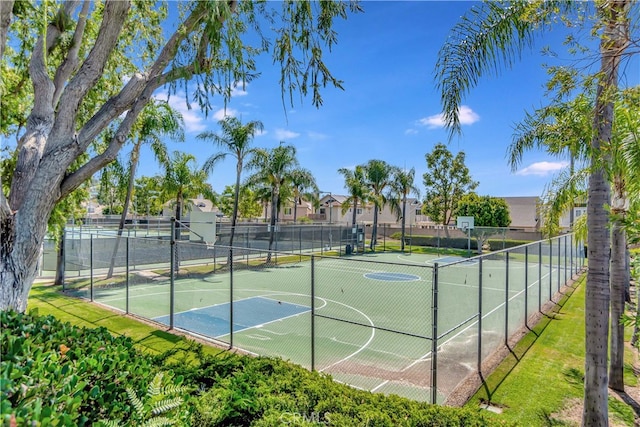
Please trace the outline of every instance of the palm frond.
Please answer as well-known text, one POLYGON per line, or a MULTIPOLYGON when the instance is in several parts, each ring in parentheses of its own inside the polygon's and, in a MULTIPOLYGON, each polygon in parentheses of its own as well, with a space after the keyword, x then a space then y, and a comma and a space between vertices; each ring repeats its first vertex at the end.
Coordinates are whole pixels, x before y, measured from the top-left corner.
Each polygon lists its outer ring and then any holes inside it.
POLYGON ((435 70, 436 84, 441 93, 441 102, 443 109, 443 119, 452 136, 461 132, 461 124, 458 113, 462 104, 462 100, 469 90, 477 85, 480 78, 489 73, 498 75, 503 67, 509 68, 521 55, 524 50, 533 46, 536 33, 541 32, 549 25, 551 16, 563 13, 575 6, 570 1, 546 1, 518 2, 488 1, 472 8, 451 31, 444 45, 439 52, 435 70))

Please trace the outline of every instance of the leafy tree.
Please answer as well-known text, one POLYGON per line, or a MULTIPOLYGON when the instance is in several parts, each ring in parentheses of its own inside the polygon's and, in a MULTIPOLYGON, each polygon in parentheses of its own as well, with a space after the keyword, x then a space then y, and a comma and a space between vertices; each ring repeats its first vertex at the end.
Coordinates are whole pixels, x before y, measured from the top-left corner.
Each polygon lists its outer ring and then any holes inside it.
POLYGON ((170 107, 168 103, 156 100, 146 105, 131 133, 135 141, 130 155, 128 169, 125 174, 128 181, 116 238, 113 250, 109 269, 106 278, 112 277, 121 237, 123 232, 134 189, 135 177, 140 156, 140 149, 143 144, 149 144, 156 159, 162 165, 168 162, 165 142, 160 138, 164 135, 176 140, 183 140, 184 136, 182 115, 170 107))
MULTIPOLYGON (((239 218, 247 219, 259 217, 262 209, 260 203, 256 198, 256 195, 248 186, 242 185, 239 192, 238 217, 239 218)), ((227 185, 224 190, 217 198, 219 210, 225 215, 230 217, 233 216, 235 195, 235 186, 227 185)))
POLYGON ((571 2, 517 2, 508 4, 488 2, 471 9, 454 28, 440 52, 435 73, 443 107, 443 117, 452 135, 460 132, 461 128, 458 114, 463 96, 487 73, 497 73, 502 66, 510 66, 521 54, 525 48, 532 46, 536 33, 546 31, 558 22, 565 22, 579 30, 592 23, 593 33, 600 38, 600 69, 594 77, 598 86, 593 113, 594 132, 590 141, 590 169, 587 207, 589 262, 587 275, 585 385, 584 406, 582 421, 585 426, 600 426, 608 424, 608 398, 607 364, 609 309, 609 256, 608 215, 605 207, 609 202, 609 190, 601 154, 604 144, 610 139, 613 120, 613 96, 617 91, 620 66, 630 44, 629 25, 632 8, 638 8, 633 1, 595 2, 596 12, 592 21, 574 22, 567 18, 574 11, 590 7, 589 3, 571 2))
POLYGON ((504 199, 490 196, 479 196, 475 193, 470 193, 463 196, 458 202, 455 212, 455 216, 470 216, 474 217, 474 229, 469 233, 477 239, 478 253, 482 253, 482 248, 486 239, 495 234, 502 232, 499 228, 508 227, 511 222, 508 205, 504 199))
POLYGON ((97 198, 99 203, 104 206, 102 211, 106 215, 114 215, 122 213, 123 209, 122 202, 126 194, 127 178, 121 161, 114 161, 102 170, 100 176, 97 198))
POLYGON ((414 185, 415 173, 415 169, 411 167, 410 171, 398 169, 395 174, 394 179, 392 182, 392 190, 395 196, 390 199, 391 203, 392 209, 401 220, 401 251, 404 251, 405 245, 405 230, 407 213, 406 212, 407 198, 410 194, 414 194, 419 198, 419 189, 414 185))
POLYGON ((215 163, 229 155, 233 156, 236 160, 236 178, 234 190, 234 196, 233 207, 231 215, 231 228, 229 246, 233 246, 235 230, 238 214, 241 176, 245 162, 254 154, 257 149, 250 146, 253 139, 257 133, 263 131, 263 124, 259 121, 251 121, 243 125, 240 120, 234 117, 227 116, 227 117, 218 122, 222 130, 222 135, 210 132, 201 133, 198 138, 212 141, 219 147, 224 150, 215 154, 207 159, 203 167, 207 170, 211 170, 215 163))
MULTIPOLYGON (((193 155, 175 151, 170 160, 165 166, 165 174, 163 182, 163 188, 166 198, 174 198, 176 226, 174 238, 178 242, 181 237, 181 226, 182 214, 187 207, 185 205, 185 199, 192 198, 202 195, 208 200, 215 201, 215 195, 210 185, 207 181, 208 177, 208 173, 203 169, 199 169, 195 164, 196 159, 193 155)), ((178 268, 178 263, 176 262, 174 267, 178 268)))
MULTIPOLYGON (((89 2, 65 1, 58 6, 45 1, 33 4, 3 2, 0 24, 0 51, 3 67, 14 68, 17 76, 10 88, 28 87, 33 100, 25 120, 12 119, 12 125, 24 123, 24 130, 19 139, 16 168, 9 191, 0 194, 0 232, 5 243, 0 247, 0 309, 25 310, 49 216, 57 203, 116 158, 139 116, 157 89, 167 85, 171 92, 184 88, 189 103, 194 102, 206 111, 211 108, 211 97, 217 94, 228 100, 234 83, 251 81, 257 74, 255 56, 271 49, 274 60, 280 66, 283 103, 287 93, 292 103, 294 93, 310 94, 314 106, 322 105, 321 89, 328 84, 341 88, 342 82, 332 75, 324 62, 323 52, 337 41, 332 21, 360 8, 357 4, 337 1, 309 2, 284 1, 279 3, 249 2, 185 2, 178 5, 180 12, 169 17, 165 4, 121 0, 103 2, 96 8, 89 2), (104 150, 91 152, 90 148, 96 138, 111 126, 115 129, 104 150), (163 39, 163 24, 170 20, 175 31, 163 39), (74 171, 69 167, 90 151, 92 155, 74 171), (243 40, 255 40, 255 46, 245 44, 243 40), (21 84, 28 72, 29 85, 21 84), (7 44, 7 37, 21 41, 7 44), (12 21, 10 10, 19 18, 12 21), (7 47, 19 46, 16 51, 7 47)), ((11 110, 14 117, 21 113, 11 110)))
MULTIPOLYGON (((479 184, 472 180, 468 169, 465 164, 465 152, 460 152, 454 157, 444 144, 437 143, 431 153, 425 155, 428 171, 422 175, 425 188, 425 197, 423 207, 423 213, 429 216, 432 221, 447 226, 451 221, 458 202, 464 194, 474 190, 479 184)), ((448 238, 449 234, 446 226, 445 231, 448 238)))
POLYGON ((294 223, 297 223, 297 207, 302 204, 303 199, 311 200, 313 202, 319 190, 313 175, 309 170, 303 168, 299 168, 292 171, 290 175, 290 188, 292 193, 294 206, 294 223))
POLYGON ((283 191, 286 192, 292 173, 299 165, 296 155, 296 147, 289 145, 282 144, 270 150, 261 149, 256 151, 248 165, 257 172, 247 178, 247 185, 252 186, 265 187, 269 188, 271 197, 270 201, 271 207, 269 249, 267 258, 267 262, 271 262, 271 253, 275 239, 276 224, 279 213, 279 208, 283 199, 283 191))
POLYGON ((162 213, 164 201, 162 197, 162 182, 163 178, 160 176, 146 177, 148 176, 143 176, 136 179, 134 193, 134 210, 139 213, 143 212, 148 216, 155 216, 163 214, 162 213))
POLYGON ((248 187, 243 185, 240 190, 240 200, 238 209, 239 217, 243 219, 250 219, 259 217, 261 213, 262 208, 257 194, 248 187))
POLYGON ((389 193, 397 168, 382 160, 373 159, 363 165, 365 182, 367 189, 367 200, 374 204, 374 212, 372 230, 372 235, 370 243, 370 249, 374 250, 377 243, 377 236, 378 216, 379 212, 385 207, 390 197, 389 193))

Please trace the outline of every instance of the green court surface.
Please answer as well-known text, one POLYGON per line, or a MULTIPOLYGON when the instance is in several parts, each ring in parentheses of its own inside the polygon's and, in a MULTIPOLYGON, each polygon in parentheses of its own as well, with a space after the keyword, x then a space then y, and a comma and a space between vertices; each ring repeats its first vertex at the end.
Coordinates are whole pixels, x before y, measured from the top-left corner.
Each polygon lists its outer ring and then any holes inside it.
MULTIPOLYGON (((524 324, 525 318, 551 298, 564 282, 564 259, 528 257, 528 268, 522 256, 511 254, 508 258, 473 260, 419 254, 384 253, 341 257, 316 257, 271 267, 236 267, 232 274, 227 270, 200 269, 192 273, 183 271, 174 279, 173 326, 261 355, 278 356, 310 368, 329 373, 336 379, 364 389, 396 394, 427 401, 431 399, 433 349, 437 350, 438 393, 437 400, 441 401, 469 371, 474 369, 479 350, 485 358, 509 335, 524 324), (437 293, 434 293, 434 281, 437 277, 437 293), (433 266, 438 263, 437 275, 433 266)), ((170 325, 171 283, 167 276, 148 270, 134 270, 129 272, 129 286, 115 280, 112 285, 93 287, 93 297, 95 301, 166 325, 170 325)), ((88 298, 90 290, 84 287, 75 291, 88 298)))

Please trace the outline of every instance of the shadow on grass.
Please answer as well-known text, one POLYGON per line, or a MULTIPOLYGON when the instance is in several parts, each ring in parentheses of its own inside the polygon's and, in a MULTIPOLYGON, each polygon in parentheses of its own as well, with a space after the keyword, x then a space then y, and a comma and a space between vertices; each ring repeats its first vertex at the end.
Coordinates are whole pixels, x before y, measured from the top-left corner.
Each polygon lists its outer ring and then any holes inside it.
POLYGON ((631 407, 637 417, 640 417, 640 404, 632 397, 623 391, 611 391, 614 393, 626 404, 630 407, 631 407))
POLYGON ((496 380, 497 382, 490 384, 482 373, 479 374, 482 383, 482 387, 486 395, 486 401, 491 403, 493 395, 510 375, 521 360, 533 346, 552 321, 562 319, 560 312, 577 287, 578 283, 574 282, 573 286, 568 286, 560 299, 550 312, 543 313, 537 324, 533 328, 526 326, 529 331, 514 347, 507 346, 509 353, 500 364, 500 370, 493 370, 492 375, 500 371, 501 375, 497 378, 492 376, 492 380, 496 380))

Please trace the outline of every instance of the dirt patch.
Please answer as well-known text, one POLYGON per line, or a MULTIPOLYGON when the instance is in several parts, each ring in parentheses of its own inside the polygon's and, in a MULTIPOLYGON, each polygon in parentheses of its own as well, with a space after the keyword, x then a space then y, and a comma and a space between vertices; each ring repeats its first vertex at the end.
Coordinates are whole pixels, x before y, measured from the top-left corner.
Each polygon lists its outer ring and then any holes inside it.
MULTIPOLYGON (((583 407, 583 400, 579 398, 574 398, 567 401, 561 411, 549 415, 550 420, 560 421, 570 426, 581 426, 583 407)), ((637 408, 640 401, 640 386, 633 387, 625 386, 625 396, 623 396, 619 393, 609 389, 609 396, 629 404, 631 399, 637 408)), ((625 427, 627 424, 615 418, 610 411, 609 418, 609 426, 614 427, 625 427)), ((640 418, 636 415, 634 422, 635 427, 640 425, 640 418)))

